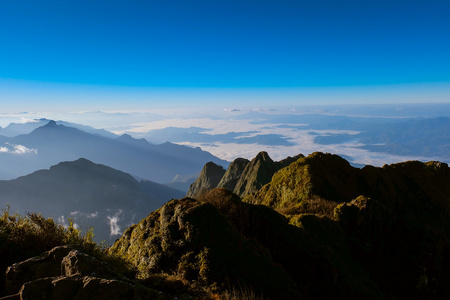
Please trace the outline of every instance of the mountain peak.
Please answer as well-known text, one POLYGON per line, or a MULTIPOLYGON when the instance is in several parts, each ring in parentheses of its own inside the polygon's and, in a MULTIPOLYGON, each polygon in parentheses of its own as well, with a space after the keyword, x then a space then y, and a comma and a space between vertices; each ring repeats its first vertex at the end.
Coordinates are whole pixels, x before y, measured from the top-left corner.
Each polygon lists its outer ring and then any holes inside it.
POLYGON ((117 138, 120 139, 132 139, 132 136, 126 133, 125 133, 121 135, 117 138))
POLYGON ((128 134, 125 133, 116 138, 116 140, 121 142, 124 143, 141 147, 146 147, 150 145, 151 145, 145 138, 137 139, 128 134))
POLYGON ((188 197, 197 197, 206 191, 208 191, 216 187, 222 178, 226 171, 220 166, 210 161, 204 166, 199 176, 196 181, 192 183, 187 194, 188 197))
POLYGON ((54 127, 58 126, 56 122, 53 120, 51 120, 44 126, 49 127, 54 127))
POLYGON ((254 160, 254 161, 258 161, 273 162, 273 161, 270 157, 267 152, 263 151, 262 151, 258 153, 254 160))

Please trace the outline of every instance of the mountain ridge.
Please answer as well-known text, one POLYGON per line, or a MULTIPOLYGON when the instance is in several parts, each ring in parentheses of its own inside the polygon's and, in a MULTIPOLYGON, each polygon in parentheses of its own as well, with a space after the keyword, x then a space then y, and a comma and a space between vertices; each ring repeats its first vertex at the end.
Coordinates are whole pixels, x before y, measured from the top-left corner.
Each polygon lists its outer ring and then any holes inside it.
POLYGON ((228 162, 215 157, 211 154, 200 149, 167 143, 159 145, 148 144, 144 141, 125 137, 113 139, 95 134, 88 133, 78 129, 61 125, 53 121, 47 124, 37 128, 28 134, 23 134, 13 137, 0 137, 0 142, 11 148, 15 145, 19 145, 23 153, 4 152, 0 153, 0 163, 4 166, 0 172, 1 179, 12 179, 21 175, 25 175, 39 169, 45 169, 62 161, 76 160, 81 157, 100 163, 131 174, 137 177, 161 183, 171 182, 178 175, 186 176, 198 172, 206 162, 211 161, 227 166, 228 162))
POLYGON ((288 157, 280 161, 276 162, 271 159, 267 152, 261 151, 255 158, 250 161, 243 158, 237 158, 229 165, 227 170, 223 174, 219 175, 215 174, 214 177, 221 176, 218 180, 216 179, 208 178, 209 174, 206 172, 201 173, 195 182, 194 182, 186 195, 190 197, 197 197, 202 193, 217 187, 224 187, 238 195, 244 197, 253 194, 265 184, 269 183, 275 173, 304 155, 300 154, 294 157, 288 157), (216 184, 211 184, 213 182, 216 184))

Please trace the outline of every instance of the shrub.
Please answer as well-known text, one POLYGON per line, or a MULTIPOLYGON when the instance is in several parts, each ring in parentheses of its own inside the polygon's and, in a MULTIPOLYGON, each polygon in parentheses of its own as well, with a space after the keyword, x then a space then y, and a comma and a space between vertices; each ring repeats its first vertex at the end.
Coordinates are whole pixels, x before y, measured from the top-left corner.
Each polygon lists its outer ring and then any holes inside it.
POLYGON ((132 272, 132 269, 119 257, 106 253, 106 248, 93 242, 93 227, 84 233, 75 227, 73 222, 70 221, 68 228, 58 224, 51 218, 45 218, 41 214, 33 213, 27 213, 25 217, 16 212, 11 212, 9 205, 7 208, 2 210, 0 217, 0 258, 0 296, 3 292, 3 287, 6 268, 14 263, 36 256, 57 246, 69 245, 79 249, 88 254, 108 262, 114 266, 121 272, 132 272))

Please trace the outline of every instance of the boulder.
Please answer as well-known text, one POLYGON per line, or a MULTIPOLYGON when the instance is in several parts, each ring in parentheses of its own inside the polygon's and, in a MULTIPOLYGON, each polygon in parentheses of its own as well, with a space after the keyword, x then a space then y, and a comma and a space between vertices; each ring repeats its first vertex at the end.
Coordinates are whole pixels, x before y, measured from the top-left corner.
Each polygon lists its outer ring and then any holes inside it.
POLYGON ((45 299, 66 300, 94 299, 98 300, 125 299, 159 299, 164 296, 163 293, 146 287, 124 276, 108 263, 86 254, 69 246, 59 246, 38 256, 8 267, 6 275, 6 292, 7 296, 0 299, 4 300, 8 299, 33 300, 45 299))

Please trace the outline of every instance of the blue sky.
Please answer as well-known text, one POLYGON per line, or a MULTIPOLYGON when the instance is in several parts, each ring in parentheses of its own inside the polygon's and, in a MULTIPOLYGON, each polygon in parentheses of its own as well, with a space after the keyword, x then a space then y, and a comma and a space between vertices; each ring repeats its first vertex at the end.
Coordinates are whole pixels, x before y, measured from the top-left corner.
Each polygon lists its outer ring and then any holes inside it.
POLYGON ((251 105, 277 102, 286 104, 392 102, 421 102, 450 102, 450 2, 446 0, 412 1, 348 1, 328 0, 306 1, 222 0, 188 1, 122 1, 102 0, 80 1, 0 1, 0 101, 3 110, 54 109, 134 109, 177 104, 188 106, 202 105, 216 101, 251 105))

